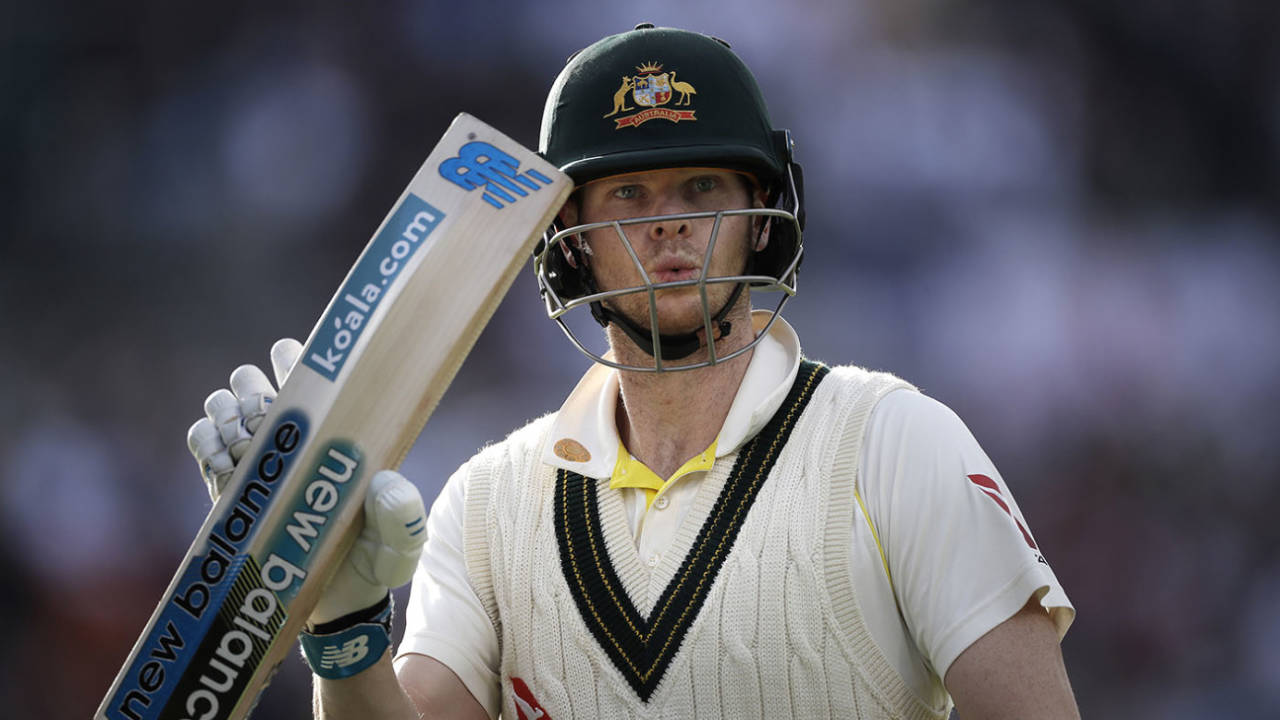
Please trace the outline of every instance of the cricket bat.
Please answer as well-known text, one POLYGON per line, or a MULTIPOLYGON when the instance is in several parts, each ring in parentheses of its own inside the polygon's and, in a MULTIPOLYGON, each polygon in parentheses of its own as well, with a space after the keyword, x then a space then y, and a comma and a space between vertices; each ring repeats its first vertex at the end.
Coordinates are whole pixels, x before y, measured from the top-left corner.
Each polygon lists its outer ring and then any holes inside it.
POLYGON ((572 189, 570 179, 532 152, 473 117, 462 113, 456 118, 370 240, 310 334, 302 354, 196 538, 96 714, 96 720, 237 720, 245 718, 296 638, 321 592, 360 530, 364 492, 376 470, 398 467, 533 247, 572 189))

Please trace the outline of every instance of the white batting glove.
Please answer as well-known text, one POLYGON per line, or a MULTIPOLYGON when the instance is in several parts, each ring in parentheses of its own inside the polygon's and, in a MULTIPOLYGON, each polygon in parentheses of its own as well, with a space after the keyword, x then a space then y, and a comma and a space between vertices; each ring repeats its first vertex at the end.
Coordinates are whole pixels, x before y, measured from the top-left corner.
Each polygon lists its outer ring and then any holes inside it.
MULTIPOLYGON (((230 378, 231 389, 219 389, 208 396, 204 404, 206 416, 192 425, 188 432, 188 446, 199 465, 211 498, 216 500, 248 446, 253 435, 278 393, 261 369, 254 365, 245 364, 235 369, 230 378)), ((272 346, 270 354, 277 385, 282 385, 302 352, 302 345, 296 339, 286 338, 278 341, 272 346)))
POLYGON ((417 488, 396 471, 383 469, 373 476, 364 501, 364 528, 310 615, 309 623, 317 626, 371 606, 382 600, 392 588, 407 584, 412 578, 427 535, 423 500, 417 488))
MULTIPOLYGON (((323 624, 375 605, 386 597, 390 589, 410 581, 426 538, 424 504, 418 489, 395 470, 384 470, 374 474, 364 499, 364 528, 318 602, 309 619, 311 625, 323 624)), ((188 432, 188 446, 197 461, 211 498, 216 501, 278 392, 261 369, 254 365, 241 365, 230 375, 230 389, 219 389, 205 400, 205 416, 192 425, 188 432)), ((277 385, 282 386, 301 353, 303 345, 294 339, 281 339, 274 344, 270 354, 277 385)))

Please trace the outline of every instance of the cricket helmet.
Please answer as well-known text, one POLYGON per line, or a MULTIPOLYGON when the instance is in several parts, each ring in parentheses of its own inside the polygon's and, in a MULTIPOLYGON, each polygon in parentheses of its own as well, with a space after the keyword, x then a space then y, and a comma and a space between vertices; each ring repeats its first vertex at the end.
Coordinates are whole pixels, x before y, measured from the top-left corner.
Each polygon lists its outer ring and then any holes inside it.
MULTIPOLYGON (((760 231, 768 230, 768 242, 737 276, 707 277, 670 283, 651 283, 637 260, 643 285, 601 292, 596 286, 580 239, 583 232, 611 228, 629 248, 624 226, 654 222, 662 218, 639 218, 550 229, 534 253, 534 268, 548 312, 580 350, 599 362, 623 369, 654 371, 695 368, 723 362, 752 348, 769 331, 766 325, 747 346, 719 358, 711 341, 708 361, 674 366, 665 363, 693 355, 708 338, 720 338, 732 331, 726 315, 746 287, 782 292, 769 326, 796 288, 796 273, 802 254, 803 182, 789 131, 773 129, 764 99, 752 73, 723 40, 691 31, 641 24, 631 31, 607 37, 572 55, 551 88, 543 114, 539 151, 579 185, 619 174, 678 167, 711 167, 747 173, 765 194, 765 207, 661 217, 713 218, 717 232, 725 216, 746 215, 761 217, 760 231), (668 287, 732 283, 736 288, 723 308, 709 308, 703 291, 704 327, 696 333, 662 334, 659 327, 653 292, 668 287), (561 318, 567 311, 586 306, 602 326, 613 322, 654 358, 653 366, 621 366, 587 349, 561 318), (650 327, 643 327, 610 308, 609 298, 632 293, 646 293, 650 304, 650 327)), ((708 257, 717 240, 713 231, 708 257)))

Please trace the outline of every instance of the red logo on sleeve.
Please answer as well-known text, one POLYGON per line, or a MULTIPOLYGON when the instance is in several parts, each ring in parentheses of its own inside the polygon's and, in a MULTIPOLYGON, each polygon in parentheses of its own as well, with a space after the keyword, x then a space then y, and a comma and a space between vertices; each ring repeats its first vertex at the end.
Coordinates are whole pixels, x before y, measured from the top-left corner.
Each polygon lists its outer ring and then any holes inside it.
POLYGON ((1014 520, 1025 541, 1032 550, 1039 550, 1030 534, 1021 521, 1012 512, 1010 507, 1004 500, 997 484, 992 478, 979 474, 968 475, 969 480, 977 486, 1014 520))
POLYGON ((540 705, 524 681, 516 676, 511 679, 518 720, 552 720, 540 705))

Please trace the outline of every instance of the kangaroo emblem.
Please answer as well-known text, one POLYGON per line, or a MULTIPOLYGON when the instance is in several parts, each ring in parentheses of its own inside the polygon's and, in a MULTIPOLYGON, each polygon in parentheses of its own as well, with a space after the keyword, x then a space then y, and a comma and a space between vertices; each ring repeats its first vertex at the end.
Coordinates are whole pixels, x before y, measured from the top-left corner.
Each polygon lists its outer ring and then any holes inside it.
POLYGON ((629 76, 623 78, 621 86, 614 94, 613 99, 614 106, 612 111, 602 117, 608 118, 622 111, 628 111, 634 109, 626 106, 626 96, 634 87, 634 80, 629 76))

